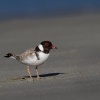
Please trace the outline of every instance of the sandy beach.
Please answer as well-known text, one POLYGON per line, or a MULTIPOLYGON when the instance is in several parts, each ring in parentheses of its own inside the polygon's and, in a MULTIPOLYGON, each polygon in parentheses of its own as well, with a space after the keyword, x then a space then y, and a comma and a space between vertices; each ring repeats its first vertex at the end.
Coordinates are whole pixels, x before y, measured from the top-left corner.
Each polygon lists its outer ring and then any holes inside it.
POLYGON ((55 100, 100 100, 100 14, 89 14, 87 15, 83 14, 85 15, 69 16, 57 17, 53 18, 37 19, 24 19, 14 19, 0 22, 0 100, 55 100), (50 40, 54 45, 58 47, 58 49, 56 50, 51 50, 50 55, 50 56, 47 62, 39 67, 39 72, 42 79, 38 80, 36 80, 36 76, 35 67, 31 67, 31 72, 33 76, 34 81, 28 81, 28 75, 26 71, 26 66, 12 59, 10 59, 4 58, 5 54, 11 52, 18 54, 26 50, 26 49, 34 47, 38 45, 42 40, 50 40))

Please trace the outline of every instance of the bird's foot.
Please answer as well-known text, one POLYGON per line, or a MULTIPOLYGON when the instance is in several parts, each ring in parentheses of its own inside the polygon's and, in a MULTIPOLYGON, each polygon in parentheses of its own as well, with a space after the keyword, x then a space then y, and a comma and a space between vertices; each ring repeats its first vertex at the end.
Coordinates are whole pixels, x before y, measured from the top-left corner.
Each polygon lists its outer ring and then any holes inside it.
POLYGON ((38 77, 37 75, 37 80, 39 80, 43 78, 39 76, 38 77))
POLYGON ((28 82, 32 82, 33 80, 33 78, 31 77, 27 79, 28 82))

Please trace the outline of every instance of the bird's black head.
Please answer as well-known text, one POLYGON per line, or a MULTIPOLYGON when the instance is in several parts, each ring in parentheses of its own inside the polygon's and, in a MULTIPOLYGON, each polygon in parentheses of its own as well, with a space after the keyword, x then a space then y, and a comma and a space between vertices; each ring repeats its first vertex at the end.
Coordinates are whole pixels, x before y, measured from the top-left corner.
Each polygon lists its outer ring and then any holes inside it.
POLYGON ((57 47, 56 47, 49 41, 44 41, 42 42, 37 46, 35 50, 37 51, 41 51, 45 53, 50 53, 48 52, 52 49, 57 49, 57 47))
POLYGON ((41 42, 41 44, 42 45, 44 49, 49 49, 47 50, 53 49, 57 49, 57 47, 56 47, 49 41, 45 41, 41 42))

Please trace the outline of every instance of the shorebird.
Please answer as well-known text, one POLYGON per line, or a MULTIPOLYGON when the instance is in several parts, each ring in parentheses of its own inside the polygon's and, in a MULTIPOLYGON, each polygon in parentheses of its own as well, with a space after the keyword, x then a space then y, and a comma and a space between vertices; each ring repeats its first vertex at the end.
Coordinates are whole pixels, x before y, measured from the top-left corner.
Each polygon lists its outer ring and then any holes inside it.
POLYGON ((44 63, 48 58, 50 54, 50 50, 53 49, 57 49, 57 47, 53 45, 50 41, 44 41, 39 44, 39 45, 34 48, 29 49, 24 52, 17 55, 16 55, 12 53, 5 54, 7 55, 3 57, 10 58, 12 58, 26 65, 27 65, 27 71, 30 77, 31 79, 32 77, 32 76, 30 72, 30 66, 35 66, 37 77, 38 80, 40 77, 38 71, 38 66, 44 63))

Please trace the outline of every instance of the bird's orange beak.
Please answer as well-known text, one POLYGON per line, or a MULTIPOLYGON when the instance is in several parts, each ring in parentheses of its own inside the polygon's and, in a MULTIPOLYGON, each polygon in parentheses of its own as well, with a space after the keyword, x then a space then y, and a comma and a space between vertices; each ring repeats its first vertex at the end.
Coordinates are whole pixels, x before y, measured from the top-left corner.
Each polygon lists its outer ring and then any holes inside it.
POLYGON ((52 49, 58 49, 56 46, 52 45, 52 49))

